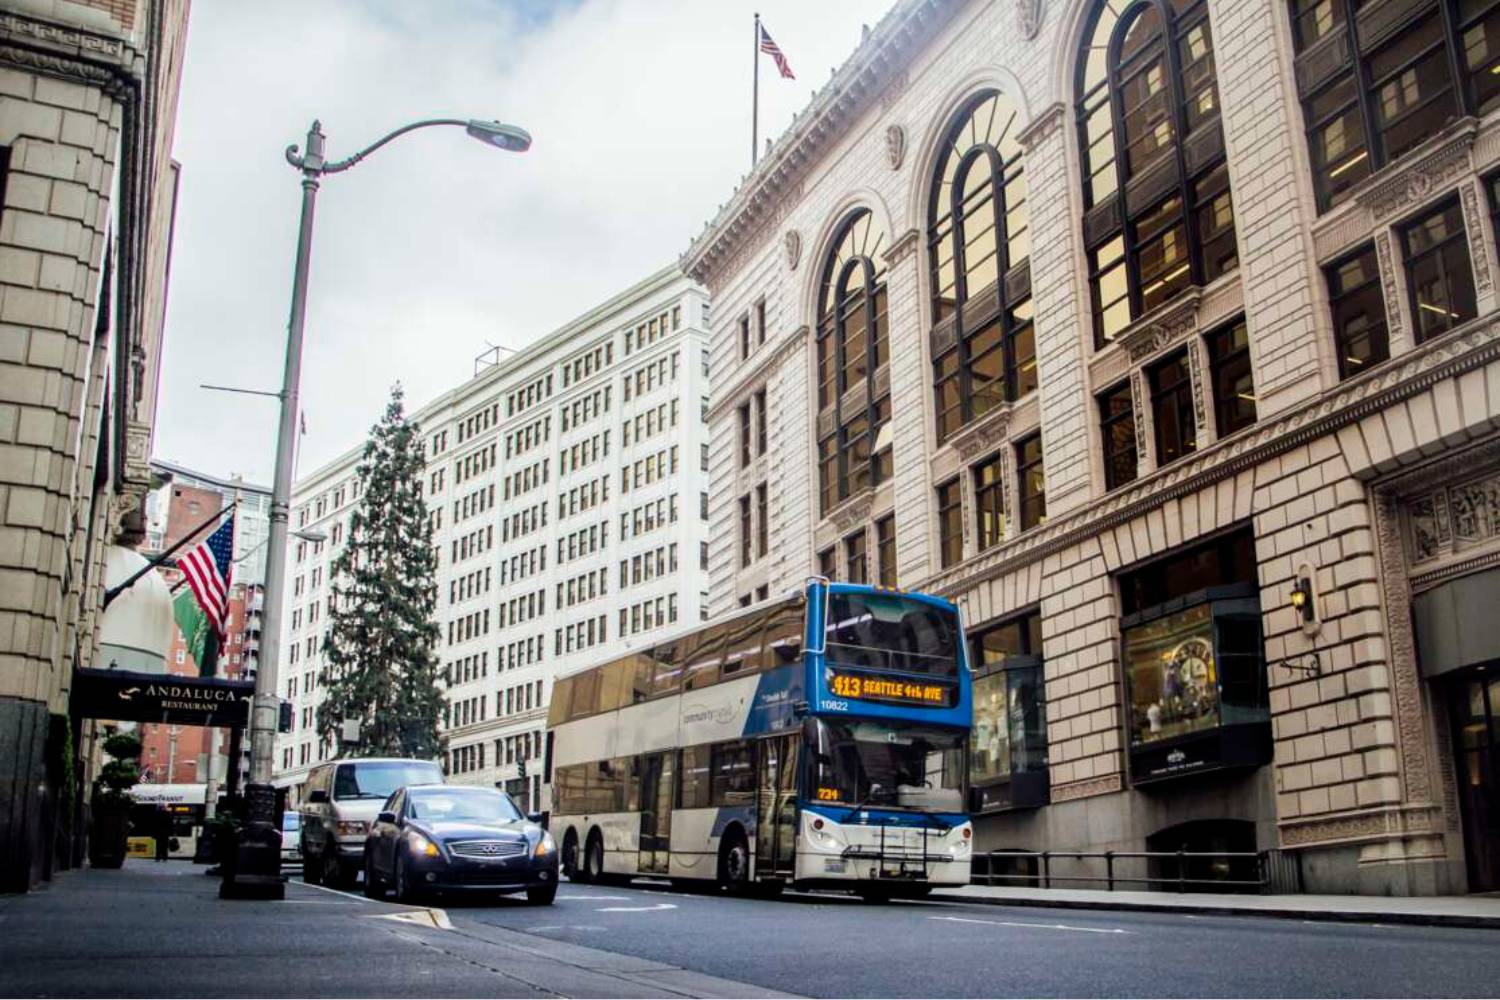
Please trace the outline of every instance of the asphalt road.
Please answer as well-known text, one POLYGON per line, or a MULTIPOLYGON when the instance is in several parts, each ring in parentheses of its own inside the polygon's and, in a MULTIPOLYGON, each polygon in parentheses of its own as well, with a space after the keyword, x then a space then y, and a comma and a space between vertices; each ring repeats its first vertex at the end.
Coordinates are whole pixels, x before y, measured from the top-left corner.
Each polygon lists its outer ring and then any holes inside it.
POLYGON ((787 894, 776 900, 727 898, 636 886, 627 888, 564 885, 551 910, 490 903, 442 902, 455 928, 494 926, 653 960, 768 989, 813 996, 1494 996, 1500 988, 1500 931, 1280 920, 924 902, 875 905, 835 894, 787 894))

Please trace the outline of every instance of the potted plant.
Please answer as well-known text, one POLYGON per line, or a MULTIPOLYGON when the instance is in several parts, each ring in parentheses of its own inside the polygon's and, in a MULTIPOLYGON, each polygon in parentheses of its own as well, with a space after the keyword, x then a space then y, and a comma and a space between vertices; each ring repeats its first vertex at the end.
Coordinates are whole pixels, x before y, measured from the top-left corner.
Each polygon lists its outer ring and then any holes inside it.
POLYGON ((143 745, 134 734, 110 731, 103 743, 103 750, 110 759, 104 764, 93 788, 92 803, 92 832, 90 840, 90 864, 97 868, 118 868, 122 866, 127 852, 130 810, 133 802, 128 792, 139 780, 138 760, 143 745))

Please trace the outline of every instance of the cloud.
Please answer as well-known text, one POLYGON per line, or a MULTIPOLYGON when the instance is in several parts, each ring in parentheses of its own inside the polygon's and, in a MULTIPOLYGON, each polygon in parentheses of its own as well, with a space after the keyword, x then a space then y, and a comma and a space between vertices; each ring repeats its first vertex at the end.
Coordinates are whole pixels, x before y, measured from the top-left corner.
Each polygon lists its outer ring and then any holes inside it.
POLYGON ((761 67, 761 137, 778 135, 858 43, 861 22, 876 23, 890 0, 803 3, 788 0, 588 0, 566 3, 455 0, 381 3, 200 0, 192 10, 174 155, 183 165, 155 452, 189 467, 270 484, 276 422, 275 401, 203 391, 202 382, 268 389, 280 388, 300 188, 281 151, 320 117, 330 158, 345 157, 395 126, 426 117, 498 118, 525 126, 536 138, 531 152, 518 156, 483 147, 456 129, 431 129, 404 137, 346 173, 325 177, 318 199, 301 389, 309 431, 302 441, 298 472, 307 473, 361 442, 397 378, 417 406, 467 379, 486 342, 521 348, 679 256, 748 170, 752 13, 757 8, 799 77, 780 81, 768 58, 761 67))

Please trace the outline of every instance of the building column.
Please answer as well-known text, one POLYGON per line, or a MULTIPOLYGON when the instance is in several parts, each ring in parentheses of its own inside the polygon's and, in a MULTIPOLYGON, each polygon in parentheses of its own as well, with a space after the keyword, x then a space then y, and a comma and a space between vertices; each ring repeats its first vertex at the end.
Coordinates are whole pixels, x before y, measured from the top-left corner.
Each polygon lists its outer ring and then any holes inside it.
POLYGON ((929 355, 922 342, 926 334, 921 301, 920 261, 921 232, 915 228, 898 237, 884 256, 887 265, 890 395, 892 406, 893 454, 898 580, 903 582, 927 579, 937 571, 937 563, 929 543, 934 504, 929 445, 929 436, 933 423, 926 385, 930 377, 929 355))

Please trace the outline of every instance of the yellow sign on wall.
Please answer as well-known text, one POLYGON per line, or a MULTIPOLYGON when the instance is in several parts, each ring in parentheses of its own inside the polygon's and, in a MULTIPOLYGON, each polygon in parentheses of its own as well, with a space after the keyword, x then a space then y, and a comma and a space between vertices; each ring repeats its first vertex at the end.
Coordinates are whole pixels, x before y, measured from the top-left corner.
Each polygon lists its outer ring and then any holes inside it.
POLYGON ((127 857, 153 858, 155 854, 155 837, 134 836, 127 839, 127 857))

